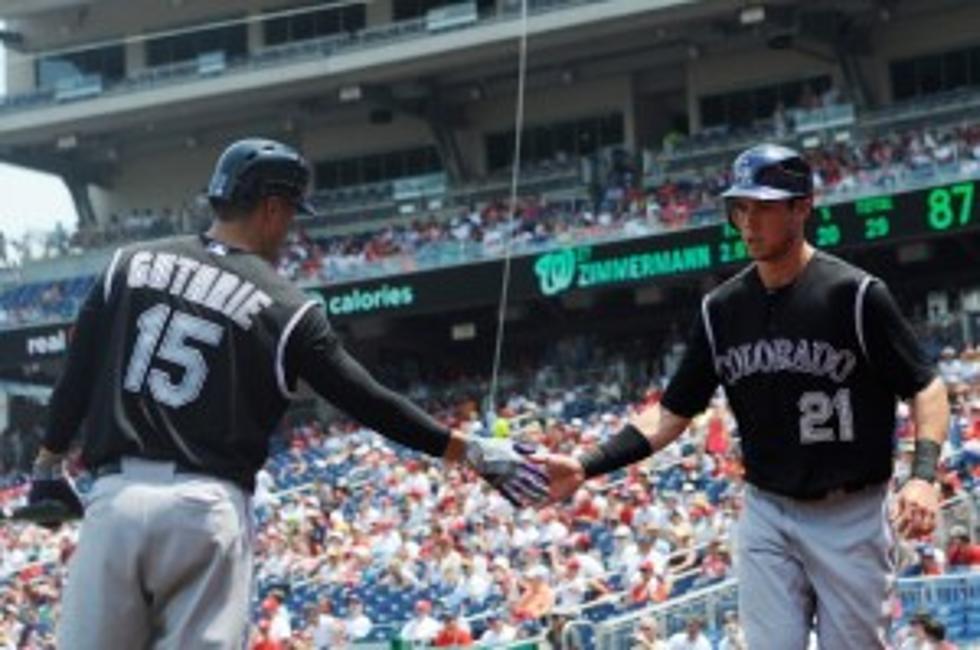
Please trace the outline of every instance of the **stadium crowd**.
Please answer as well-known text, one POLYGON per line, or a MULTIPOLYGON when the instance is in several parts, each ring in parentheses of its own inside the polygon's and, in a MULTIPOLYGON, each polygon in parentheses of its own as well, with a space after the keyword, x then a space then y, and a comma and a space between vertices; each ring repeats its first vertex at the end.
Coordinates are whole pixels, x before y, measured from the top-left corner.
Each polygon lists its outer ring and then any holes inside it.
MULTIPOLYGON (((731 527, 742 501, 738 437, 724 399, 718 395, 684 438, 649 462, 609 479, 590 483, 568 503, 535 511, 514 509, 465 470, 450 469, 395 448, 348 421, 296 415, 275 440, 271 460, 259 474, 255 496, 258 597, 254 611, 253 648, 339 648, 358 641, 391 639, 442 646, 488 645, 543 636, 560 649, 563 624, 582 615, 591 621, 665 602, 691 590, 715 584, 732 575, 731 527)), ((414 391, 423 404, 447 423, 479 435, 516 436, 540 447, 567 452, 588 449, 618 428, 634 407, 659 398, 659 375, 629 365, 630 352, 572 341, 557 347, 548 361, 604 368, 602 374, 574 381, 553 366, 507 378, 501 406, 490 419, 480 409, 483 384, 434 384, 414 391)), ((955 415, 943 458, 943 496, 953 504, 946 510, 946 532, 933 543, 917 542, 903 546, 903 575, 936 575, 980 566, 973 505, 980 485, 980 351, 945 349, 939 367, 953 394, 955 415)), ((0 527, 0 648, 51 648, 59 594, 76 537, 74 525, 54 532, 19 524, 0 527)), ((658 648, 653 639, 686 634, 691 647, 739 648, 737 621, 691 621, 685 630, 666 629, 663 620, 642 617, 634 632, 634 648, 658 648)), ((897 476, 908 475, 910 431, 906 410, 899 408, 897 476)), ((9 475, 0 494, 0 507, 8 510, 24 500, 24 475, 9 475)), ((896 618, 911 616, 896 603, 896 618)))
MULTIPOLYGON (((727 159, 707 168, 678 170, 642 180, 628 156, 610 172, 590 199, 552 199, 536 196, 521 197, 512 222, 507 198, 500 198, 420 218, 407 218, 382 227, 365 225, 362 232, 312 236, 299 229, 291 238, 280 263, 281 273, 295 280, 318 283, 405 272, 502 255, 507 247, 516 253, 576 242, 642 236, 715 222, 720 218, 718 193, 730 180, 727 159)), ((814 179, 818 194, 826 198, 840 198, 860 192, 900 191, 903 187, 955 177, 980 176, 980 124, 969 122, 963 124, 902 130, 810 148, 805 152, 814 169, 814 179)), ((197 232, 207 220, 207 206, 197 202, 156 215, 146 210, 113 216, 104 227, 82 229, 69 236, 61 227, 47 237, 43 254, 58 257, 67 253, 180 232, 197 232)), ((19 286, 0 292, 0 326, 72 317, 91 278, 72 279, 19 286)), ((0 266, 4 265, 8 245, 28 250, 27 244, 0 240, 0 266)))
MULTIPOLYGON (((509 219, 509 207, 503 199, 475 206, 451 218, 414 220, 372 231, 312 239, 301 235, 294 236, 281 270, 294 279, 328 281, 356 277, 377 268, 382 260, 390 264, 385 271, 413 271, 435 260, 455 261, 463 257, 495 257, 501 255, 509 238, 512 251, 525 251, 574 241, 643 236, 720 220, 719 192, 730 183, 730 168, 725 164, 697 170, 681 170, 643 188, 637 185, 638 174, 625 167, 612 172, 594 201, 549 200, 525 196, 518 204, 513 222, 509 219)), ((971 123, 940 128, 913 129, 888 133, 859 141, 832 143, 805 151, 814 171, 814 183, 818 196, 832 198, 862 191, 896 191, 905 185, 945 174, 977 175, 980 171, 980 125, 971 123)))

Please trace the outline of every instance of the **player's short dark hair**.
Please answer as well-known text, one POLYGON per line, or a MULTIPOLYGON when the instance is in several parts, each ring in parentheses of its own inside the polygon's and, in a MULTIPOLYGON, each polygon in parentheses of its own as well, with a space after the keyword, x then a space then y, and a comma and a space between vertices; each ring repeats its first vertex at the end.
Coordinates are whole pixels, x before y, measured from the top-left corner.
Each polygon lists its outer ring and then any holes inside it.
MULTIPOLYGON (((270 194, 245 201, 229 202, 216 199, 210 199, 210 203, 216 219, 223 222, 229 222, 241 220, 245 220, 259 204, 262 200, 279 195, 270 194)), ((279 197, 287 201, 288 197, 279 197)))
POLYGON ((223 222, 231 222, 245 219, 248 214, 254 209, 255 204, 247 206, 220 201, 212 199, 210 203, 216 219, 223 222))

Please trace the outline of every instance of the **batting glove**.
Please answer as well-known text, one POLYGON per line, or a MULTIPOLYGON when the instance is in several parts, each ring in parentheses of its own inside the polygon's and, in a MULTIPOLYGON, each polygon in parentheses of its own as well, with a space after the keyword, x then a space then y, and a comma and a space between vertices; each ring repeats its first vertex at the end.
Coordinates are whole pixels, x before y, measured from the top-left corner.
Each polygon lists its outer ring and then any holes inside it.
POLYGON ((524 507, 545 502, 548 497, 548 481, 543 471, 527 459, 535 450, 527 445, 514 444, 507 440, 470 437, 466 444, 466 459, 478 474, 505 497, 514 507, 524 507))
POLYGON ((81 518, 84 514, 84 508, 80 498, 70 478, 64 473, 63 456, 42 451, 35 462, 33 469, 31 486, 28 497, 28 505, 13 513, 14 518, 33 522, 52 530, 57 528, 65 521, 81 518))

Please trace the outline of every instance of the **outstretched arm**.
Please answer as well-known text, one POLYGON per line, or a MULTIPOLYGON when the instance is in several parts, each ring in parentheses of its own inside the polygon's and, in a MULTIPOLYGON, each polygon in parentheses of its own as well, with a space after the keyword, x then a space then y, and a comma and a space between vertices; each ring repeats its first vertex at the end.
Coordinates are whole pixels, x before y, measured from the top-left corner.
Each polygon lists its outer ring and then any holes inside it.
POLYGON ((643 460, 667 446, 679 437, 688 426, 690 418, 677 415, 662 405, 658 404, 646 409, 633 417, 625 427, 594 450, 579 458, 559 455, 542 455, 534 458, 543 465, 549 477, 549 498, 556 501, 569 497, 588 479, 608 473, 643 460))
POLYGON ((297 330, 297 338, 289 342, 292 350, 290 367, 321 395, 357 421, 394 441, 432 456, 440 457, 449 462, 465 462, 515 505, 524 506, 544 500, 546 490, 543 473, 524 459, 528 452, 506 441, 468 437, 457 431, 450 431, 406 398, 382 385, 345 350, 329 326, 324 315, 316 310, 310 310, 297 330))
POLYGON ((544 464, 548 472, 550 488, 549 495, 552 500, 561 500, 572 494, 585 480, 608 473, 645 459, 675 441, 687 427, 692 417, 704 409, 718 384, 708 333, 710 328, 705 320, 708 309, 705 301, 693 324, 685 353, 660 403, 649 407, 634 416, 624 428, 580 459, 555 455, 536 457, 535 460, 544 464))

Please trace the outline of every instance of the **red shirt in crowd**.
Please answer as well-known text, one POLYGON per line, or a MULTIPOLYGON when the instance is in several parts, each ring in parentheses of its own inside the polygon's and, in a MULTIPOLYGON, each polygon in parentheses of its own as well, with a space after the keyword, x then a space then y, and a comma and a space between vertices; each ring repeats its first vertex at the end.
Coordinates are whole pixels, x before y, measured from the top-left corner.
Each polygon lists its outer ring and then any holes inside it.
POLYGON ((980 544, 968 542, 954 542, 949 545, 947 552, 947 564, 950 566, 980 566, 980 544))
POLYGON ((438 647, 444 647, 467 646, 472 645, 473 641, 471 634, 464 629, 457 626, 450 625, 443 628, 437 635, 433 641, 433 646, 438 647))
POLYGON ((706 452, 712 455, 726 455, 729 444, 729 435, 723 418, 719 415, 715 414, 708 420, 707 434, 705 442, 705 448, 706 452))
POLYGON ((283 645, 279 642, 266 637, 267 638, 260 638, 253 643, 251 650, 283 650, 283 645))

